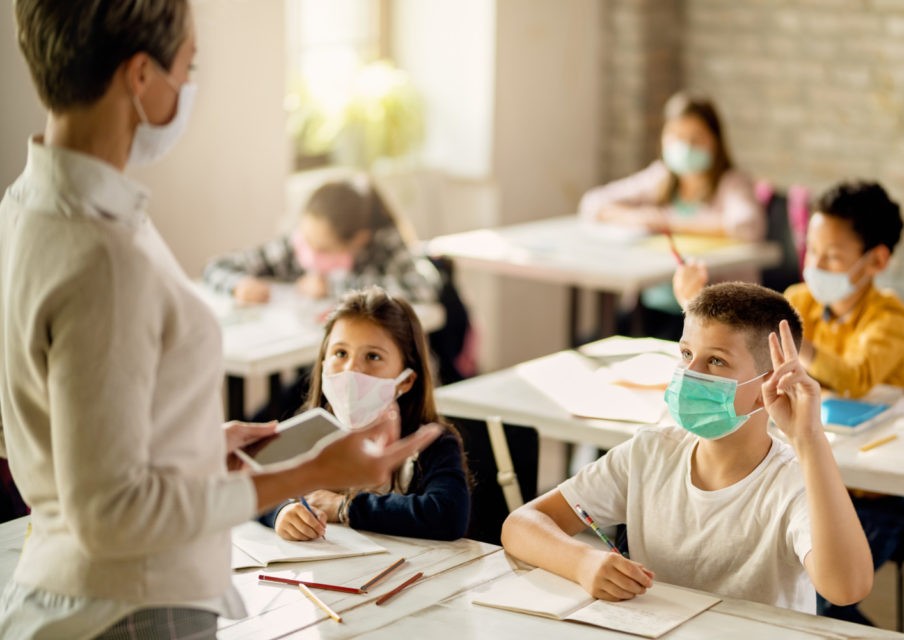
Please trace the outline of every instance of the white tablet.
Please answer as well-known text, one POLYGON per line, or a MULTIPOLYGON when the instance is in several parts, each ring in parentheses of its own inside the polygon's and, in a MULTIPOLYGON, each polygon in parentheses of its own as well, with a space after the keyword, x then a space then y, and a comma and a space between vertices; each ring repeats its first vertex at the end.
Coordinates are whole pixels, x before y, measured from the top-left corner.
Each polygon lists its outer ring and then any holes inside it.
MULTIPOLYGON (((319 407, 312 409, 281 422, 277 428, 276 435, 253 453, 240 449, 235 453, 253 469, 259 471, 265 466, 287 462, 313 449, 320 441, 343 430, 342 426, 332 414, 319 407)), ((253 450, 253 446, 248 448, 253 450)))

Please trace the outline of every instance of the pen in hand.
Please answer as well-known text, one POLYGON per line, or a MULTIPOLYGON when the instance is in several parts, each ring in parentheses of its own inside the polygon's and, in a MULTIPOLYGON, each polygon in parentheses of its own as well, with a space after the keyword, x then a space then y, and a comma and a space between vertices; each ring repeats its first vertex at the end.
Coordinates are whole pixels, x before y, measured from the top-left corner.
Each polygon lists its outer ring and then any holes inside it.
POLYGON ((616 546, 602 530, 582 507, 579 504, 574 507, 578 515, 611 550, 611 551, 622 555, 616 546))
MULTIPOLYGON (((299 496, 298 500, 306 509, 312 516, 319 521, 319 519, 317 515, 312 508, 304 496, 299 496)), ((326 541, 325 532, 322 536, 322 540, 326 541)))

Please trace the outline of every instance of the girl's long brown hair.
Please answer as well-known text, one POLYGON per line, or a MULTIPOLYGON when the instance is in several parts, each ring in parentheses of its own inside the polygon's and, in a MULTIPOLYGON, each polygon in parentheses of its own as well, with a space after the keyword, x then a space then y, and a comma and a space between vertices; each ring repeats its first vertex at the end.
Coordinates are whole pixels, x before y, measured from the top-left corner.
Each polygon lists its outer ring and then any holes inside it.
MULTIPOLYGON (((403 367, 412 369, 417 375, 411 389, 398 399, 401 422, 401 436, 406 436, 417 430, 422 424, 437 423, 457 439, 461 448, 462 444, 460 435, 455 427, 446 421, 437 413, 433 392, 434 388, 429 363, 429 352, 426 338, 419 320, 411 305, 402 299, 391 296, 379 287, 373 286, 362 290, 350 292, 343 297, 327 319, 324 336, 317 359, 313 366, 310 390, 304 408, 322 407, 329 410, 329 404, 322 391, 321 377, 329 340, 333 328, 338 320, 365 320, 387 332, 402 355, 403 367)), ((396 488, 398 478, 394 473, 392 487, 396 488)))
MULTIPOLYGON (((733 166, 720 118, 713 102, 706 97, 685 92, 680 92, 673 95, 666 103, 664 110, 664 119, 666 123, 682 117, 694 117, 703 123, 713 136, 716 143, 712 166, 707 173, 708 190, 704 199, 709 200, 714 194, 722 175, 733 166)), ((678 194, 679 177, 670 170, 668 176, 661 186, 657 200, 659 205, 669 205, 678 194)))

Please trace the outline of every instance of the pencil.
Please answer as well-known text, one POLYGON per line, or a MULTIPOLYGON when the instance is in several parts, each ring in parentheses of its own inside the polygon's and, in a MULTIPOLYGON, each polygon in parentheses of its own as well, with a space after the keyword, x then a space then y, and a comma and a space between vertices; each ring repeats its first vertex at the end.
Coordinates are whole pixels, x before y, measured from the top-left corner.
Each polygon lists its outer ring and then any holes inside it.
POLYGON ((621 554, 617 547, 613 543, 593 520, 586 511, 585 512, 579 504, 575 505, 575 509, 581 519, 585 521, 599 538, 609 547, 611 551, 621 554))
POLYGON ((296 586, 305 596, 337 622, 339 623, 343 622, 341 616, 332 609, 311 591, 308 587, 301 583, 296 586))
POLYGON ((673 236, 671 231, 667 230, 663 232, 666 237, 672 254, 675 259, 679 265, 684 265, 685 261, 682 255, 678 250, 673 236))
POLYGON ((401 558, 372 578, 360 587, 361 592, 366 592, 368 589, 384 579, 399 567, 405 562, 405 558, 401 558))
POLYGON ((375 605, 382 605, 390 599, 399 593, 404 589, 423 577, 423 572, 418 572, 402 583, 376 600, 375 605))
MULTIPOLYGON (((304 496, 300 496, 298 500, 315 519, 319 520, 319 519, 308 502, 307 501, 304 496)), ((325 533, 321 537, 325 542, 325 533)))
POLYGON ((264 581, 281 583, 295 586, 302 584, 310 588, 334 591, 346 593, 359 594, 364 593, 358 588, 307 581, 303 581, 289 578, 259 574, 257 579, 264 581))
POLYGON ((895 433, 874 440, 859 447, 859 451, 864 452, 871 450, 893 441, 897 438, 897 434, 895 433))

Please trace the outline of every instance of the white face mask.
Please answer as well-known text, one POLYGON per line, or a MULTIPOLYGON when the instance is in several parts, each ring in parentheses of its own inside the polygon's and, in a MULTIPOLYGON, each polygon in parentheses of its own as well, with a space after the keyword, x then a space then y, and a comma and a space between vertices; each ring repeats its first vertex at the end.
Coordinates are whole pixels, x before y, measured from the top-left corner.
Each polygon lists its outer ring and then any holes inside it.
POLYGON ((154 125, 150 123, 137 97, 133 93, 132 100, 141 120, 136 129, 132 142, 128 164, 137 167, 150 165, 168 153, 175 145, 186 129, 197 91, 197 85, 193 83, 184 83, 178 90, 173 84, 169 77, 165 75, 166 82, 178 93, 176 112, 168 123, 161 125, 154 125))
POLYGON ((850 280, 849 274, 869 253, 865 253, 847 272, 833 272, 813 267, 805 267, 803 271, 803 278, 814 298, 822 305, 829 306, 838 302, 848 297, 857 291, 860 283, 855 285, 850 280))
POLYGON ((397 386, 408 378, 414 372, 408 367, 397 378, 381 378, 353 371, 344 371, 336 374, 328 375, 324 369, 321 377, 322 391, 339 421, 349 429, 358 429, 369 425, 377 419, 397 397, 397 386))

